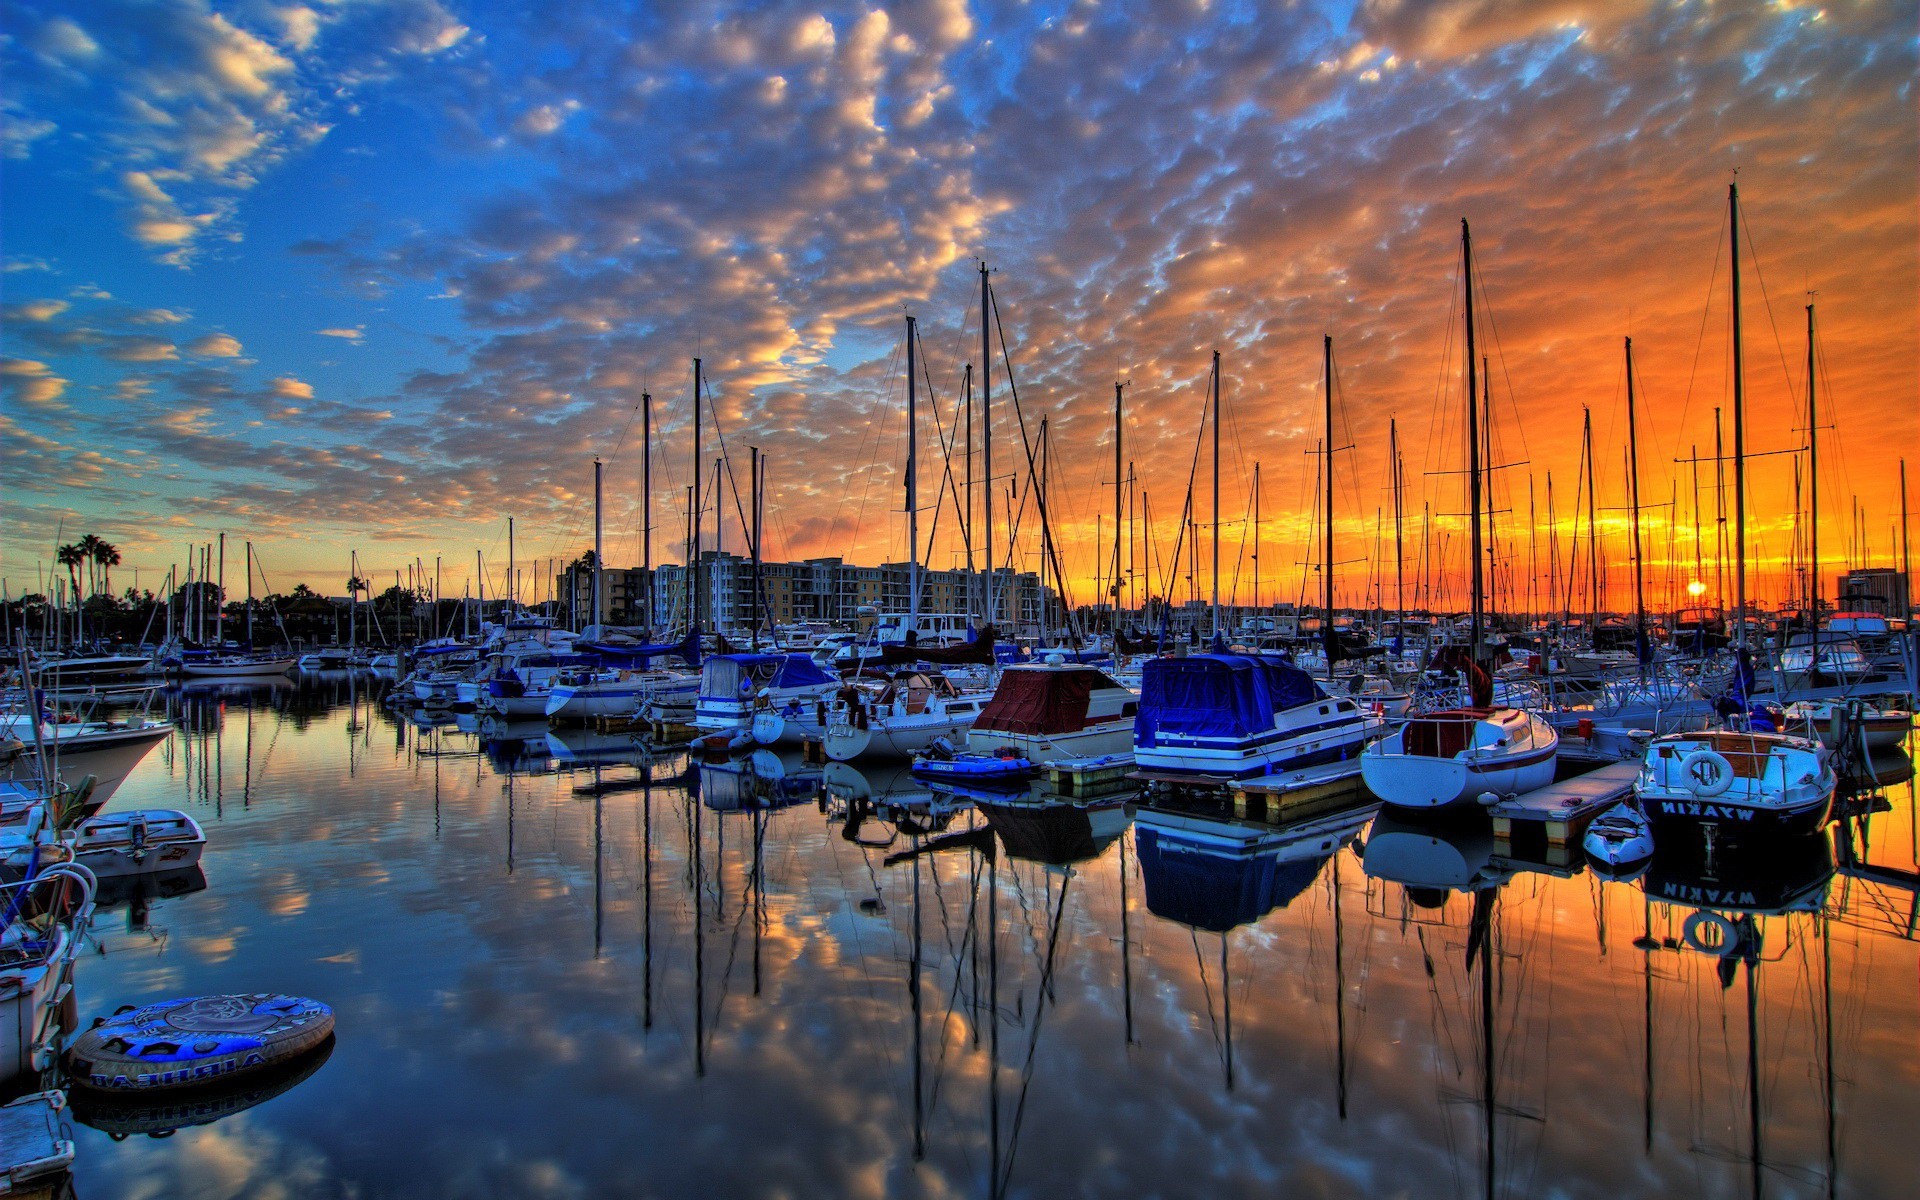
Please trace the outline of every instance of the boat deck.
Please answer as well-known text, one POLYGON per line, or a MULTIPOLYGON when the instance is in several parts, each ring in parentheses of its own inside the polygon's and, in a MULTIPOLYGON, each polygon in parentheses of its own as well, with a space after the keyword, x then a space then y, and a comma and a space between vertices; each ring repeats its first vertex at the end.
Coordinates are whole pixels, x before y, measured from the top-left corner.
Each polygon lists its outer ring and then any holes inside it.
POLYGON ((1549 846, 1567 845, 1583 825, 1597 813, 1629 796, 1640 768, 1638 761, 1622 761, 1562 780, 1558 780, 1526 794, 1499 801, 1490 807, 1494 837, 1501 842, 1512 841, 1515 823, 1542 826, 1549 846))

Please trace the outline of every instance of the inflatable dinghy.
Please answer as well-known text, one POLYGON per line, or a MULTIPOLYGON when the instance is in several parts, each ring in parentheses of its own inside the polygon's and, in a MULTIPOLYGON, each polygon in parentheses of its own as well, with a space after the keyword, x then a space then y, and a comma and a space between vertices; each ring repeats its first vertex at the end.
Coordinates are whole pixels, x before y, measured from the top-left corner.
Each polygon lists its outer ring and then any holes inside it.
POLYGON ((136 1008, 128 1006, 97 1022, 77 1039, 69 1053, 70 1074, 76 1086, 120 1092, 201 1086, 263 1071, 310 1051, 332 1035, 335 1014, 329 1006, 311 999, 271 994, 238 994, 173 999, 136 1008))
POLYGON ((912 766, 912 775, 926 780, 985 787, 1022 784, 1033 776, 1037 769, 1033 762, 1025 758, 975 754, 963 754, 948 758, 920 758, 912 766))
POLYGON ((330 1056, 335 1042, 329 1037, 305 1054, 233 1081, 182 1090, 123 1092, 76 1089, 71 1103, 74 1118, 119 1140, 136 1135, 160 1138, 186 1127, 209 1124, 279 1096, 305 1081, 322 1067, 330 1056))

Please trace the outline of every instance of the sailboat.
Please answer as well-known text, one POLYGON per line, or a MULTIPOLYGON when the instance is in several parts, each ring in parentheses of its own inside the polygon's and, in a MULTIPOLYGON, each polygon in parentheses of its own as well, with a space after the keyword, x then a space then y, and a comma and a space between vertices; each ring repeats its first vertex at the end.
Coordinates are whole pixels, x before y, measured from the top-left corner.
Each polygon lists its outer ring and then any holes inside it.
POLYGON ((1462 219, 1462 278, 1465 291, 1466 407, 1471 521, 1472 603, 1468 648, 1453 656, 1470 682, 1472 705, 1412 715, 1395 733, 1370 745, 1362 756, 1362 776, 1369 790, 1389 804, 1409 808, 1440 808, 1491 796, 1519 794, 1544 786, 1554 779, 1559 736, 1549 723, 1533 713, 1492 704, 1492 683, 1483 663, 1486 590, 1484 581, 1482 476, 1476 370, 1472 248, 1468 223, 1462 219))

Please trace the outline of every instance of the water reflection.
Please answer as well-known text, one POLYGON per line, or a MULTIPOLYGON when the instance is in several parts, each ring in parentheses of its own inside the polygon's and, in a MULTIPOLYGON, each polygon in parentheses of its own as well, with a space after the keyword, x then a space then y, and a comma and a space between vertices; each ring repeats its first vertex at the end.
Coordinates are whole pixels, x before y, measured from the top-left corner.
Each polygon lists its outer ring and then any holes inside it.
POLYGON ((128 780, 114 806, 188 808, 210 832, 203 876, 126 897, 126 921, 79 970, 82 1017, 164 993, 265 989, 316 995, 339 1010, 339 1044, 324 1070, 261 1104, 157 1142, 80 1129, 79 1193, 408 1195, 1163 1195, 1899 1194, 1912 1171, 1904 1133, 1920 1110, 1914 1003, 1916 846, 1910 774, 1850 805, 1834 839, 1781 848, 1767 861, 1660 859, 1632 885, 1501 857, 1483 821, 1422 824, 1360 804, 1270 822, 1217 802, 935 792, 899 767, 816 766, 770 751, 715 761, 540 725, 420 719, 382 705, 384 684, 349 675, 279 688, 180 690, 167 700, 178 733, 128 780))

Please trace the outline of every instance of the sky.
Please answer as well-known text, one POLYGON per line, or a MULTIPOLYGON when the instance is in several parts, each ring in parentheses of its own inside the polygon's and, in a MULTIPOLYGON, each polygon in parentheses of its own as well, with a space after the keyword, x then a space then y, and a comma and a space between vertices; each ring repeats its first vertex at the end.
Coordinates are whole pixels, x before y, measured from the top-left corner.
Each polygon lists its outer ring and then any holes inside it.
MULTIPOLYGON (((1260 545, 1263 601, 1318 593, 1309 558, 1326 336, 1334 339, 1336 574, 1341 604, 1393 598, 1389 424, 1401 447, 1406 574, 1455 579, 1463 566, 1459 232, 1472 223, 1480 344, 1492 384, 1496 544, 1511 602, 1544 592, 1581 506, 1581 410, 1590 409, 1608 595, 1620 606, 1628 560, 1624 338, 1632 337, 1646 558, 1660 600, 1694 574, 1691 454, 1713 455, 1715 408, 1732 413, 1727 186, 1738 182, 1754 591, 1779 592, 1793 541, 1796 454, 1806 435, 1806 307, 1817 306, 1822 564, 1893 561, 1901 457, 1920 459, 1917 6, 1550 0, 1065 3, 502 5, 412 0, 16 2, 0 43, 5 327, 0 332, 1 573, 12 594, 39 587, 55 546, 91 531, 120 547, 114 582, 153 588, 190 545, 226 533, 233 576, 251 540, 273 590, 343 591, 351 552, 377 581, 439 555, 448 594, 470 587, 476 549, 499 587, 512 517, 520 568, 591 545, 593 457, 604 459, 609 563, 639 562, 642 391, 653 395, 655 559, 678 555, 690 469, 691 359, 700 357, 741 491, 749 445, 768 454, 767 557, 905 558, 905 315, 922 330, 920 527, 936 567, 964 561, 935 439, 951 431, 964 363, 979 359, 978 263, 989 263, 1006 352, 994 345, 993 408, 1003 554, 1008 487, 1026 482, 1018 422, 1049 424, 1052 523, 1076 600, 1111 556, 1113 384, 1126 382, 1124 450, 1153 517, 1153 591, 1188 588, 1169 560, 1193 474, 1204 591, 1211 561, 1211 456, 1200 425, 1212 352, 1222 354, 1221 590, 1252 600, 1252 545, 1260 545)), ((1031 508, 1015 554, 1038 565, 1031 508)), ((1704 474, 1708 564, 1715 512, 1710 461, 1704 474)))

